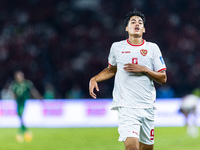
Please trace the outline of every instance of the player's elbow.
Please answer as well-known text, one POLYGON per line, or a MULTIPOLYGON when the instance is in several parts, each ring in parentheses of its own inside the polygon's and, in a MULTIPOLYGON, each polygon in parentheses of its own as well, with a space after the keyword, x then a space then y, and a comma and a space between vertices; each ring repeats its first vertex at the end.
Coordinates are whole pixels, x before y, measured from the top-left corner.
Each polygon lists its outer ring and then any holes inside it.
POLYGON ((167 81, 167 77, 165 75, 160 81, 161 86, 162 85, 166 83, 167 81))
POLYGON ((166 83, 167 81, 167 76, 165 71, 162 71, 160 75, 160 78, 159 83, 162 85, 166 83))

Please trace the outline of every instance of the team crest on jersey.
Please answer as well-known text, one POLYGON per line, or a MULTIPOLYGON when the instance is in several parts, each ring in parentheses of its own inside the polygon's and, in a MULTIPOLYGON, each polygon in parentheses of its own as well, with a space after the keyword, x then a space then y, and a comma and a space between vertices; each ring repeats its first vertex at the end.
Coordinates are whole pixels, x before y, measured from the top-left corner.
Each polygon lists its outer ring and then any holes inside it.
POLYGON ((144 49, 143 49, 139 51, 141 52, 140 53, 144 56, 146 56, 148 51, 144 49))

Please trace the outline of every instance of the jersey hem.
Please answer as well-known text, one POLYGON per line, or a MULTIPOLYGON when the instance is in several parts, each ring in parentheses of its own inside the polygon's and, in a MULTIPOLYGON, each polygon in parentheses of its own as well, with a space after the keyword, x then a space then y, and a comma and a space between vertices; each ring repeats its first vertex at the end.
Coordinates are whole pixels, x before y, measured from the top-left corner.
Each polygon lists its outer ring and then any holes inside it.
POLYGON ((153 104, 154 105, 146 106, 134 106, 122 105, 112 106, 111 110, 118 110, 119 107, 124 107, 133 108, 142 109, 151 108, 155 108, 156 110, 156 106, 153 104))

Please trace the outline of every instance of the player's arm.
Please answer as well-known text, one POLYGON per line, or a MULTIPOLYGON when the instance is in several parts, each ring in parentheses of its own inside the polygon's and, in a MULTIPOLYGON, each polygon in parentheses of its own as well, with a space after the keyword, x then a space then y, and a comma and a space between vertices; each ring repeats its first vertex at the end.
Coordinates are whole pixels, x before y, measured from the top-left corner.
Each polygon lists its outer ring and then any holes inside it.
POLYGON ((31 89, 31 94, 34 98, 42 100, 43 98, 38 91, 34 88, 31 89))
POLYGON ((14 99, 15 101, 17 97, 15 93, 13 91, 11 92, 14 99))
POLYGON ((160 84, 163 84, 167 82, 167 78, 166 71, 162 71, 158 72, 159 71, 153 71, 145 67, 146 68, 144 72, 144 73, 156 82, 160 84))
POLYGON ((130 72, 139 73, 143 73, 147 75, 149 77, 156 82, 160 84, 162 84, 166 83, 167 79, 167 76, 165 71, 154 71, 144 66, 142 66, 137 64, 127 63, 129 64, 125 64, 124 69, 125 71, 130 72))
POLYGON ((115 75, 117 70, 117 66, 110 66, 110 65, 102 71, 97 75, 91 78, 89 84, 89 92, 92 98, 93 97, 95 100, 97 97, 95 93, 94 94, 94 90, 95 88, 98 92, 99 90, 99 88, 97 83, 103 81, 107 80, 114 76, 115 75))
POLYGON ((17 96, 14 91, 13 86, 12 84, 11 84, 8 89, 10 90, 12 95, 14 99, 15 101, 17 97, 17 96))

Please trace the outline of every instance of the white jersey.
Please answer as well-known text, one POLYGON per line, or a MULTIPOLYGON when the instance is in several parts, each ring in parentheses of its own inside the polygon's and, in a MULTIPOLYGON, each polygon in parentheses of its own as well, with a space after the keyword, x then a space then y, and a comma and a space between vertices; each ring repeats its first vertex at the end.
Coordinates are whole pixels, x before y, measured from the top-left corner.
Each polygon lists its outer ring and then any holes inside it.
POLYGON ((124 68, 124 64, 129 63, 135 63, 146 67, 154 71, 158 71, 167 70, 159 48, 156 44, 143 40, 143 43, 140 45, 134 45, 129 43, 128 39, 118 42, 112 44, 108 60, 109 65, 113 66, 117 66, 117 71, 115 77, 114 87, 113 92, 113 98, 112 109, 116 109, 121 106, 135 108, 149 108, 154 107, 156 97, 156 93, 153 81, 148 76, 143 73, 131 73, 127 72, 122 68, 124 68))
POLYGON ((199 97, 193 94, 188 94, 190 95, 185 95, 187 96, 183 97, 182 105, 181 103, 181 108, 185 110, 189 110, 197 106, 199 98, 199 97))

